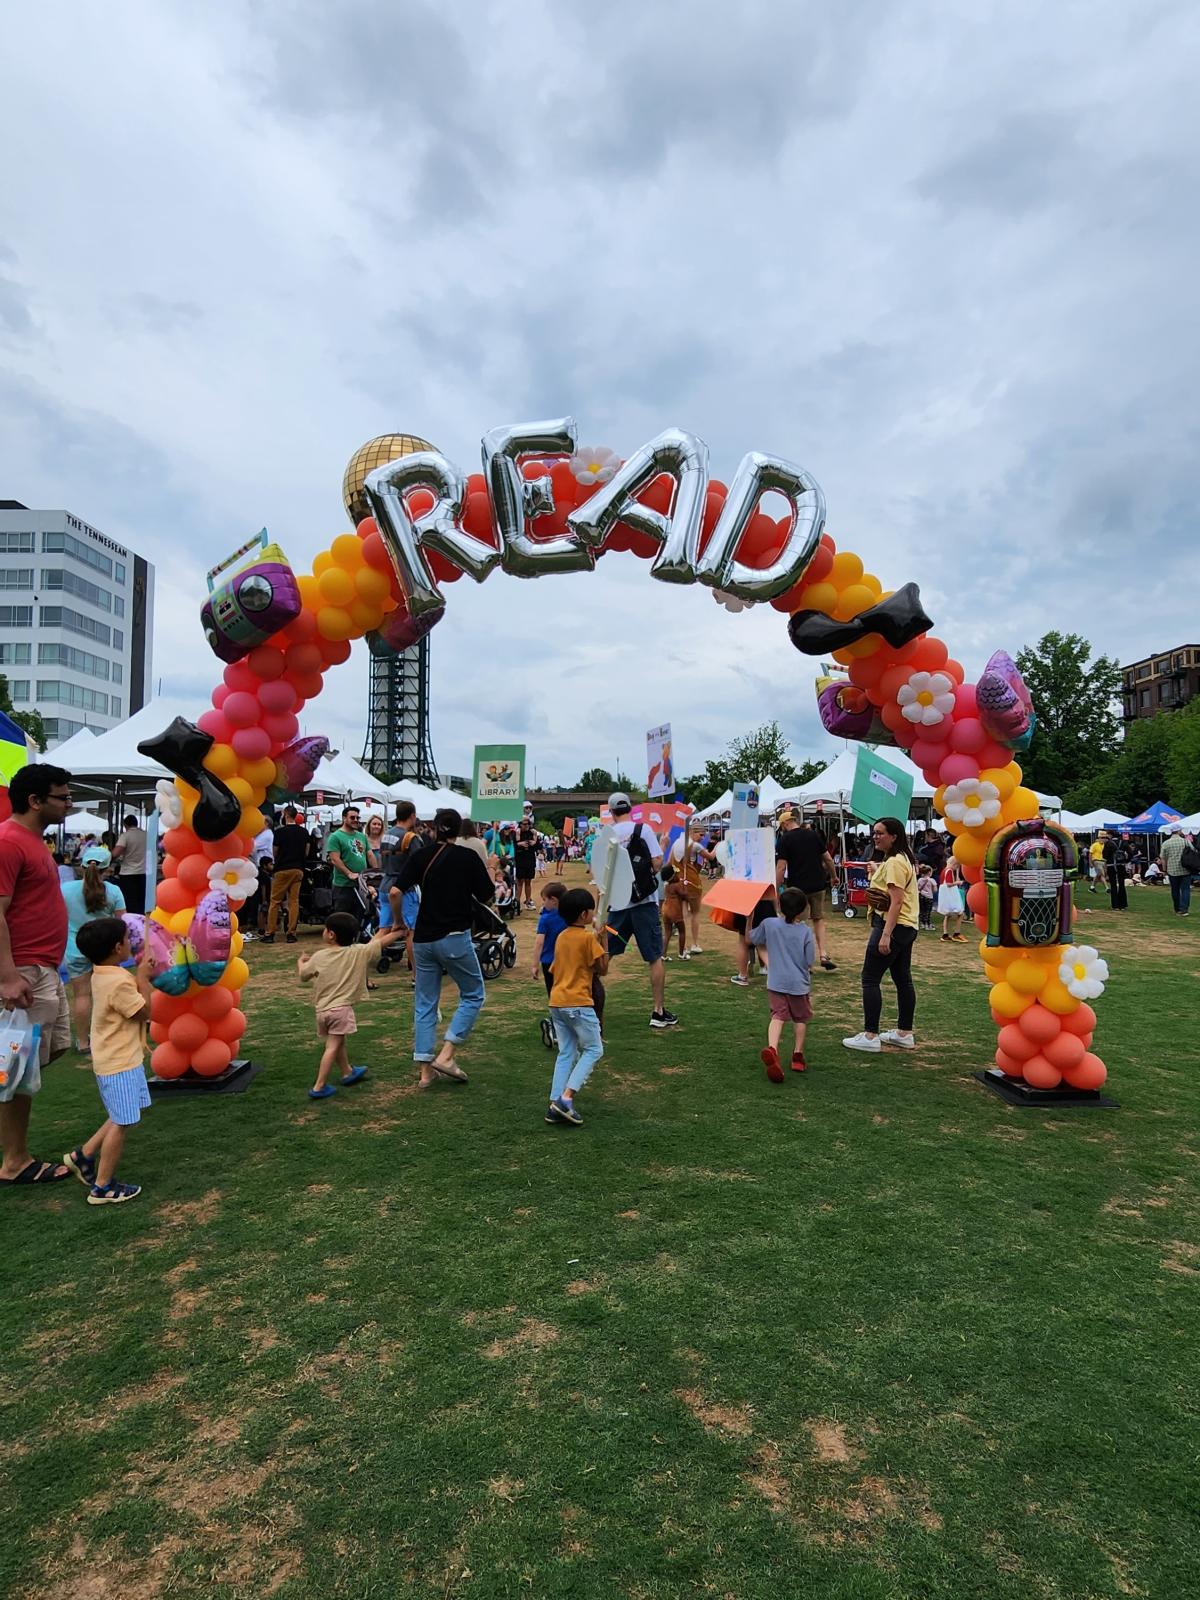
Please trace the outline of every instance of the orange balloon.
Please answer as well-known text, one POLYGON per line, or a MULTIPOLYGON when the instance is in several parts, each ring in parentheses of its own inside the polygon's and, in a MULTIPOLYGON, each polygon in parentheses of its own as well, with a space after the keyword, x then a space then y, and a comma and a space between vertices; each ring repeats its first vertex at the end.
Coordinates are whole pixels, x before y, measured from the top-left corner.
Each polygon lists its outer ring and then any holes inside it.
POLYGON ((356 594, 354 579, 343 567, 335 566, 322 573, 318 581, 322 599, 335 607, 347 606, 356 594))
POLYGON ((162 880, 158 886, 156 894, 156 908, 169 917, 177 912, 194 905, 195 892, 178 879, 171 878, 162 880))
POLYGON ((1092 1007, 1087 1002, 1080 1002, 1077 1009, 1063 1017, 1062 1029, 1085 1038, 1091 1035, 1096 1027, 1097 1017, 1092 1007))
POLYGON ((211 1031, 210 1036, 232 1046, 240 1039, 246 1028, 247 1022, 244 1013, 235 1008, 221 1018, 211 1023, 211 1031))
POLYGON ((345 533, 334 539, 330 547, 330 552, 336 565, 355 573, 365 563, 361 541, 356 534, 345 533))
POLYGON ((316 576, 310 575, 302 575, 297 580, 297 585, 304 610, 310 612, 316 612, 323 601, 316 576))
POLYGON ((1086 1052, 1083 1040, 1075 1034, 1064 1030, 1042 1047, 1041 1053, 1049 1063, 1063 1073, 1076 1067, 1083 1059, 1086 1052))
POLYGON ((157 1045, 151 1056, 152 1069, 160 1079, 173 1079, 182 1076, 188 1069, 190 1059, 168 1040, 157 1045))
POLYGON ((1102 1060, 1091 1052, 1087 1052, 1079 1063, 1063 1072, 1064 1079, 1074 1088, 1084 1090, 1099 1090, 1106 1080, 1107 1070, 1102 1060))
POLYGON ((994 1057, 996 1065, 1008 1076, 1018 1078, 1023 1075, 1023 1065, 1021 1061, 1011 1057, 1002 1049, 997 1048, 994 1057))
POLYGON ((1062 1079, 1062 1073, 1043 1056, 1039 1054, 1032 1057, 1024 1063, 1022 1071, 1025 1081, 1033 1087, 1041 1089, 1052 1089, 1058 1087, 1062 1079))
POLYGON ((211 1024, 219 1021, 235 1008, 234 996, 231 990, 216 986, 200 988, 192 1004, 194 1013, 211 1024))
POLYGON ((1018 1024, 1010 1023, 1001 1028, 998 1038, 998 1046, 1006 1055, 1019 1062, 1028 1059, 1038 1051, 1037 1045, 1024 1034, 1018 1024))
POLYGON ((229 1064, 232 1057, 232 1051, 229 1044, 219 1039, 210 1037, 193 1052, 191 1059, 191 1067, 199 1076, 214 1077, 220 1074, 229 1064))
POLYGON ((1041 1004, 1035 1003, 1021 1015, 1018 1025, 1025 1036, 1040 1047, 1056 1037, 1061 1030, 1061 1024, 1057 1016, 1044 1008, 1041 1004))
POLYGON ((354 624, 347 609, 330 604, 323 604, 317 615, 318 631, 322 637, 331 641, 347 641, 354 635, 354 624))
POLYGON ((203 852, 198 851, 183 858, 178 864, 177 875, 179 882, 194 892, 206 892, 208 887, 208 872, 212 863, 203 852))
POLYGON ((966 896, 966 903, 969 910, 974 914, 986 914, 988 907, 988 897, 987 886, 980 881, 969 886, 966 896))
POLYGON ((318 553, 314 558, 312 566, 313 575, 319 578, 327 571, 332 570, 335 564, 331 550, 325 550, 318 553))
POLYGON ((184 1054, 188 1054, 204 1042, 209 1033, 209 1023, 189 1011, 170 1023, 168 1030, 170 1042, 184 1054))
POLYGON ((955 838, 953 853, 956 859, 964 865, 978 866, 982 864, 986 854, 987 840, 974 837, 980 829, 973 829, 955 838))

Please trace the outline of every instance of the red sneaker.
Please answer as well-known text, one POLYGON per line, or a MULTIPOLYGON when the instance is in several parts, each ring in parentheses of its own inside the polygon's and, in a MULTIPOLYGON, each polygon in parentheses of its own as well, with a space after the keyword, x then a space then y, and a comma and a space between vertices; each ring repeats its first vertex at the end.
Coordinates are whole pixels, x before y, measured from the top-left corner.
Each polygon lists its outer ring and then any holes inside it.
POLYGON ((803 1051, 793 1053, 791 1067, 794 1072, 802 1072, 806 1070, 807 1062, 803 1051))
POLYGON ((777 1083, 784 1081, 784 1073, 780 1063, 777 1050, 771 1046, 761 1049, 760 1056, 766 1067, 768 1079, 777 1083))

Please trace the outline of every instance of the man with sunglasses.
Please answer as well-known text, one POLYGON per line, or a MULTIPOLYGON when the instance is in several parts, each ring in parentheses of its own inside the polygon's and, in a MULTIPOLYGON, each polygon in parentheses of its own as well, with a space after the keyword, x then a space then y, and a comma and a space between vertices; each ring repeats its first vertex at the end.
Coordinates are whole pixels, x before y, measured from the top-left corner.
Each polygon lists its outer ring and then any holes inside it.
POLYGON ((332 867, 333 910, 347 912, 362 920, 366 907, 366 884, 359 885, 362 875, 370 868, 378 868, 379 863, 361 827, 361 814, 358 805, 348 805, 343 809, 341 826, 330 834, 326 842, 326 856, 332 867))
POLYGON ((70 1047, 70 1008, 59 973, 67 938, 67 910, 59 885, 57 867, 42 837, 47 829, 62 825, 71 809, 70 773, 50 764, 32 764, 20 769, 12 778, 8 792, 13 815, 0 825, 0 1007, 24 1010, 30 1023, 41 1026, 40 1043, 13 1089, 0 1090, 0 1186, 53 1183, 71 1176, 67 1166, 33 1158, 27 1146, 32 1097, 40 1090, 42 1069, 70 1047))

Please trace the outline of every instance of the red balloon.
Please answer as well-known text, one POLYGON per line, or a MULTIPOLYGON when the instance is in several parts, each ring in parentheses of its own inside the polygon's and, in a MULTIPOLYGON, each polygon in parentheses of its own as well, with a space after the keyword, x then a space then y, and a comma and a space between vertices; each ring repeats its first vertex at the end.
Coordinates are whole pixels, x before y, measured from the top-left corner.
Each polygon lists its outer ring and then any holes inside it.
POLYGON ((321 672, 323 657, 320 649, 314 642, 291 644, 285 654, 285 669, 290 678, 314 674, 321 672))
MULTIPOLYGON (((832 568, 834 552, 822 540, 802 576, 802 582, 806 584, 824 581, 832 568)), ((863 660, 874 660, 870 657, 863 660)))
POLYGON ((211 1036, 191 1054, 191 1067, 201 1077, 215 1077, 227 1068, 232 1058, 232 1051, 229 1044, 211 1036))
POLYGON ((464 505, 463 522, 465 529, 477 538, 491 542, 492 529, 490 503, 486 492, 468 494, 464 505))
POLYGON ((243 691, 234 691, 229 694, 222 709, 227 720, 233 728, 248 728, 258 723, 261 713, 261 709, 255 694, 243 691))
POLYGON ((227 685, 222 682, 215 686, 210 697, 214 708, 218 709, 222 708, 225 700, 230 692, 227 685))
POLYGON ((1072 1068, 1064 1070, 1063 1077, 1074 1088, 1084 1090, 1099 1090, 1107 1079, 1107 1069, 1100 1058, 1087 1051, 1079 1063, 1072 1068))
POLYGON ((264 715, 262 722, 262 730, 268 740, 268 749, 285 745, 291 742, 299 734, 299 720, 293 711, 284 713, 264 715))
POLYGON ((1063 1029, 1057 1036, 1043 1045, 1041 1053, 1050 1064, 1065 1074, 1068 1070, 1076 1068, 1083 1059, 1086 1052, 1082 1037, 1063 1029))
MULTIPOLYGON (((208 871, 212 864, 208 857, 198 849, 180 860, 176 872, 177 880, 195 894, 208 891, 208 871)), ((164 877, 167 875, 164 861, 164 877)))
MULTIPOLYGON (((912 761, 924 770, 939 770, 942 761, 949 752, 944 740, 935 740, 929 733, 923 731, 913 743, 910 752, 912 761)), ((928 780, 936 783, 937 780, 928 780)))
POLYGON ((950 784, 973 778, 978 779, 981 767, 977 757, 961 753, 953 753, 946 756, 940 765, 939 772, 941 783, 950 784))
MULTIPOLYGON (((375 528, 372 518, 364 520, 372 520, 372 531, 362 539, 362 552, 365 564, 379 571, 394 574, 392 561, 382 537, 375 528)), ((365 523, 360 525, 360 532, 365 523)))
POLYGON ((1024 1034, 1022 1030, 1015 1023, 1009 1022, 1001 1029, 998 1038, 998 1046, 1007 1056, 1018 1062, 1023 1062, 1038 1053, 1038 1046, 1024 1034))
POLYGON ((217 708, 206 712, 198 718, 197 725, 202 731, 209 734, 215 743, 228 743, 232 730, 223 712, 217 708))
POLYGON ((163 845, 165 852, 178 858, 182 858, 195 852, 201 848, 199 840, 191 829, 182 826, 168 830, 163 837, 163 845))
POLYGON ((259 703, 266 712, 274 714, 287 712, 294 709, 298 697, 293 683, 289 679, 282 678, 262 683, 258 692, 259 703))
MULTIPOLYGON (((567 461, 563 460, 553 466, 550 473, 556 510, 569 512, 575 508, 584 492, 584 486, 578 483, 567 461)), ((486 485, 480 477, 480 486, 486 496, 486 485)))
POLYGON ((432 509, 435 503, 434 495, 428 490, 424 488, 418 488, 409 492, 405 498, 406 508, 411 519, 417 519, 432 509))
POLYGON ((276 642, 282 640, 285 644, 285 650, 294 645, 310 643, 317 637, 317 626, 314 612, 304 608, 276 638, 276 642))
POLYGON ((1076 1010, 1063 1016, 1061 1020, 1063 1029, 1078 1036, 1086 1038, 1092 1034, 1096 1026, 1097 1018, 1093 1008, 1083 1001, 1076 1010))
POLYGON ((261 681, 269 681, 279 678, 283 673, 285 666, 284 652, 268 643, 258 647, 251 651, 247 659, 247 665, 255 678, 261 681))
POLYGON ((161 1079, 173 1079, 181 1076, 188 1070, 189 1060, 179 1049, 169 1041, 158 1044, 151 1057, 152 1070, 161 1079))
POLYGON ((969 754, 978 754, 989 741, 982 722, 971 716, 955 717, 950 734, 950 746, 952 751, 969 754))
POLYGON ((218 984, 210 987, 204 987, 194 997, 191 1002, 194 1013, 210 1023, 218 1021, 235 1008, 235 998, 232 991, 218 984))
POLYGON ((975 685, 961 684, 955 690, 955 717, 978 717, 978 709, 975 685))
MULTIPOLYGON (((431 551, 426 553, 431 570, 436 580, 443 583, 452 582, 460 575, 460 568, 439 551, 431 551)), ((542 523, 548 519, 540 518, 537 524, 539 531, 542 523)))
POLYGON ((345 640, 331 640, 321 639, 320 644, 324 660, 331 665, 337 665, 342 664, 349 659, 351 652, 350 642, 345 640))
POLYGON ((156 906, 164 912, 172 915, 195 904, 195 893, 178 879, 173 877, 164 879, 157 885, 156 896, 156 906))
POLYGON ((1062 1080, 1062 1073, 1043 1056, 1039 1054, 1030 1058, 1024 1063, 1022 1075, 1027 1083, 1036 1088, 1043 1089, 1057 1088, 1062 1080))
POLYGON ((997 768, 1003 769, 1012 761, 1014 752, 1010 748, 989 739, 984 744, 978 753, 978 764, 981 769, 997 768))
POLYGON ((292 681, 302 701, 315 699, 321 694, 323 686, 323 675, 320 671, 310 675, 296 676, 292 681))
POLYGON ((966 895, 966 903, 968 908, 973 914, 986 913, 988 905, 988 899, 987 886, 981 882, 971 884, 966 895))
POLYGON ((960 863, 960 872, 965 881, 971 885, 981 882, 983 877, 983 870, 981 865, 960 863))
POLYGON ((949 656, 945 643, 931 635, 925 635, 922 640, 912 659, 914 670, 933 672, 941 670, 949 656))
POLYGON ((231 692, 243 691, 252 693, 257 687, 258 679, 245 659, 224 666, 223 681, 231 692))
POLYGON ((235 831, 218 841, 200 841, 200 847, 205 855, 213 861, 219 861, 239 857, 244 854, 244 844, 235 831))
POLYGON ((1017 1025, 1026 1037, 1039 1046, 1044 1045, 1057 1036, 1061 1029, 1061 1018, 1036 1002, 1024 1011, 1017 1019, 1017 1025))
POLYGON ((252 761, 262 760, 270 753, 271 739, 264 726, 238 728, 233 734, 231 743, 234 750, 243 760, 252 761))

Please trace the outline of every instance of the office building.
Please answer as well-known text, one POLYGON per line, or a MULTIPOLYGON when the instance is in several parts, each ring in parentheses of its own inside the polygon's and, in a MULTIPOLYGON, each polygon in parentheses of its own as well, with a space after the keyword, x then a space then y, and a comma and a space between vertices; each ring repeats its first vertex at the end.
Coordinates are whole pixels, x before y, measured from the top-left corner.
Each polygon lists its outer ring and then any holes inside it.
POLYGON ((1124 718, 1126 722, 1152 717, 1163 711, 1176 709, 1186 704, 1200 692, 1200 645, 1185 645, 1156 655, 1122 668, 1124 718))
POLYGON ((142 706, 150 695, 153 625, 154 569, 147 561, 66 510, 32 510, 16 500, 0 500, 0 671, 5 675, 14 710, 38 710, 44 719, 49 749, 87 726, 98 733, 116 725, 142 706))

